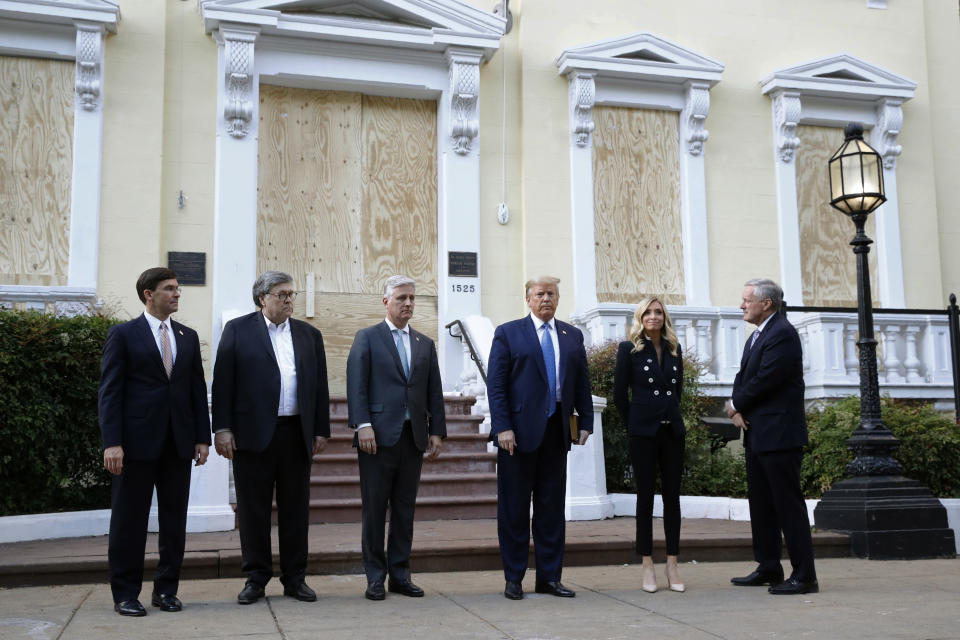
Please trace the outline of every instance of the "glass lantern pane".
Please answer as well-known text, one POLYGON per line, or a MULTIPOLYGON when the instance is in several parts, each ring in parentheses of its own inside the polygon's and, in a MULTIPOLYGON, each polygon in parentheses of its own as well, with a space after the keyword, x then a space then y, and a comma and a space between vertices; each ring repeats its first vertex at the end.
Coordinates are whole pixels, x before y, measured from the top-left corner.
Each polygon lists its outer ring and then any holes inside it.
POLYGON ((841 160, 831 160, 829 164, 829 171, 831 194, 831 200, 835 200, 843 195, 843 186, 841 172, 841 160))
POLYGON ((879 156, 873 154, 863 155, 863 176, 864 180, 863 187, 865 193, 880 193, 881 189, 881 166, 879 156))
POLYGON ((843 193, 848 196, 862 193, 864 192, 859 153, 845 156, 841 158, 843 177, 843 193))

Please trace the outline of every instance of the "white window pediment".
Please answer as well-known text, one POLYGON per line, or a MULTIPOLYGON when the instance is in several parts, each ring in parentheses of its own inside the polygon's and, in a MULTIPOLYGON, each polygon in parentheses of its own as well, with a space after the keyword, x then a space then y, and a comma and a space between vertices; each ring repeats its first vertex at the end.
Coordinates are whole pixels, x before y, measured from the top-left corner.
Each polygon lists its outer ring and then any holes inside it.
POLYGON ((442 51, 451 45, 482 48, 486 58, 495 51, 504 32, 506 22, 503 18, 455 0, 199 0, 201 14, 207 33, 217 30, 221 23, 240 24, 258 28, 264 36, 282 36, 397 46, 427 50, 442 51))
POLYGON ((763 94, 767 94, 778 89, 800 91, 806 95, 838 98, 876 100, 883 97, 909 99, 913 97, 917 84, 906 78, 846 53, 836 54, 772 72, 761 81, 763 94))
POLYGON ((643 32, 619 38, 588 44, 564 50, 556 62, 561 74, 566 74, 571 70, 595 71, 598 77, 622 78, 677 83, 682 83, 692 80, 707 80, 711 86, 719 81, 725 66, 717 61, 665 40, 651 33, 643 32))

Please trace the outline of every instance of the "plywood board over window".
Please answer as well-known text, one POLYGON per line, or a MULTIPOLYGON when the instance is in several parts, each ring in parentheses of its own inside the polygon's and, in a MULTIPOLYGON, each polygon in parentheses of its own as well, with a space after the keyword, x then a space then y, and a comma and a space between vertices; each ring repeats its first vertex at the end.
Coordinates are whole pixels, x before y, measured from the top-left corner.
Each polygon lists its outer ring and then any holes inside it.
POLYGON ((0 284, 59 286, 67 284, 73 131, 73 105, 74 65, 70 62, 28 58, 0 57, 0 284))
POLYGON ((657 295, 670 304, 685 304, 682 256, 678 136, 678 113, 669 111, 597 106, 594 110, 595 127, 593 149, 594 181, 594 225, 596 248, 597 297, 599 302, 636 302, 647 295, 657 295))
POLYGON ((344 393, 346 358, 356 330, 382 320, 386 313, 380 299, 384 280, 399 272, 417 281, 417 304, 412 326, 436 339, 437 335, 437 259, 436 102, 262 85, 260 89, 260 144, 258 198, 258 269, 290 272, 298 289, 306 289, 308 276, 313 272, 316 292, 313 318, 306 318, 305 295, 298 298, 294 315, 319 327, 325 336, 331 392, 344 393))
MULTIPOLYGON (((849 244, 855 233, 854 225, 849 218, 829 205, 830 194, 828 160, 844 141, 843 130, 839 128, 808 125, 800 125, 796 131, 801 143, 796 155, 796 180, 798 199, 803 304, 813 306, 834 306, 857 307, 857 282, 856 257, 849 244)), ((875 305, 879 304, 878 299, 876 245, 871 245, 869 259, 872 291, 875 305)), ((876 227, 874 215, 870 215, 866 227, 866 234, 876 240, 876 227)))

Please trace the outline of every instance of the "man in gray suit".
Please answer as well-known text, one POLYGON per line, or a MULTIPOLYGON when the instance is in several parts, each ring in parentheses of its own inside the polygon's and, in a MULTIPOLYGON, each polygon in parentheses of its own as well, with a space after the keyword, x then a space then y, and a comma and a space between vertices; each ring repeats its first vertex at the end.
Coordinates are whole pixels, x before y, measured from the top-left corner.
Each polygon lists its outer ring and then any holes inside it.
POLYGON ((395 275, 386 281, 382 300, 386 311, 386 320, 357 332, 347 362, 348 421, 356 430, 354 442, 358 455, 362 501, 362 553, 368 585, 365 595, 369 600, 383 600, 385 596, 384 581, 389 576, 389 591, 412 597, 423 597, 423 591, 411 581, 409 563, 412 542, 414 513, 424 452, 430 461, 439 455, 442 440, 446 435, 444 403, 436 347, 431 339, 409 327, 415 304, 415 282, 406 276, 395 275), (383 549, 387 504, 390 508, 390 526, 386 554, 383 549))

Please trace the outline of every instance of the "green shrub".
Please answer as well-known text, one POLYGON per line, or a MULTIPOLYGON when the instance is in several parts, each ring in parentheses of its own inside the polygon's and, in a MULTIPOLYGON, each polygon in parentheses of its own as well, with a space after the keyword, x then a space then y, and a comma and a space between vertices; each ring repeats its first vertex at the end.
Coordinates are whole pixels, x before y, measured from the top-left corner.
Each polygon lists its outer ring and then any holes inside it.
MULTIPOLYGON (((893 456, 904 465, 904 476, 920 482, 940 498, 960 497, 960 427, 951 419, 939 413, 929 404, 894 400, 885 396, 881 401, 882 418, 885 426, 900 440, 900 446, 893 456)), ((837 480, 843 479, 845 466, 853 458, 846 446, 846 441, 859 424, 860 410, 860 398, 854 396, 826 404, 809 412, 807 416, 810 440, 802 466, 801 475, 804 492, 807 497, 817 498, 837 480)))
POLYGON ((0 311, 0 515, 9 515, 108 507, 110 500, 110 477, 103 468, 100 432, 97 417, 97 391, 102 348, 108 328, 118 320, 101 316, 58 317, 36 312, 0 311))
MULTIPOLYGON (((684 385, 681 400, 681 410, 687 430, 685 467, 681 488, 682 495, 746 496, 745 468, 742 455, 735 455, 723 447, 703 423, 701 417, 709 414, 711 399, 702 393, 699 380, 704 367, 695 357, 684 353, 684 385)), ((613 402, 614 378, 618 342, 613 341, 588 349, 592 393, 607 398, 607 406, 602 415, 606 478, 608 492, 631 493, 635 491, 630 463, 627 431, 613 402)))

